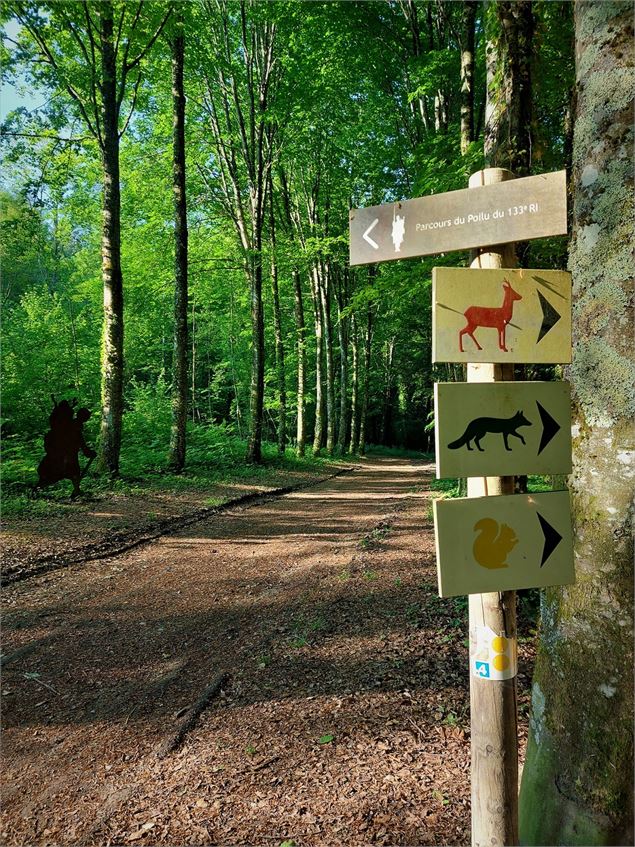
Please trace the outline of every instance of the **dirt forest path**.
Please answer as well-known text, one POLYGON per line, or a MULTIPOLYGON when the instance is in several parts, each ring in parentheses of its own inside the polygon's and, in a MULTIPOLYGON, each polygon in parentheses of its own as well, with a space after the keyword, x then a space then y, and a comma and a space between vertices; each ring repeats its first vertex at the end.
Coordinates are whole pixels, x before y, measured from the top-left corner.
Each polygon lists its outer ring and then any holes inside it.
POLYGON ((428 486, 433 467, 407 459, 371 458, 352 473, 278 499, 215 516, 121 556, 69 568, 12 585, 5 590, 3 618, 3 745, 2 830, 4 844, 278 845, 287 838, 298 845, 375 844, 468 844, 469 836, 469 724, 465 602, 438 600, 428 486), (223 671, 230 675, 174 751, 159 755, 204 691, 223 671))

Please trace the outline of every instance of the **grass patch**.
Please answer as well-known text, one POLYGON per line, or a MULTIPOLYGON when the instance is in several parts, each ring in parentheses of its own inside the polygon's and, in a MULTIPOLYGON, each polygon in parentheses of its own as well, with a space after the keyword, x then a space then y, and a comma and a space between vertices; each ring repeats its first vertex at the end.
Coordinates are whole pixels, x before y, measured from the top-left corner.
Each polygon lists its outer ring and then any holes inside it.
MULTIPOLYGON (((191 491, 207 491, 210 487, 243 483, 250 486, 283 487, 289 484, 289 474, 306 475, 325 475, 331 472, 333 464, 342 458, 309 455, 298 458, 290 447, 283 456, 279 455, 276 444, 264 442, 262 447, 263 461, 258 465, 245 463, 246 441, 237 438, 224 426, 189 425, 186 470, 180 474, 172 473, 168 466, 167 447, 154 441, 142 440, 143 432, 125 431, 121 457, 121 477, 115 480, 93 471, 94 465, 82 483, 82 492, 86 497, 99 499, 113 494, 136 495, 158 492, 175 494, 191 491)), ((77 510, 77 503, 70 503, 71 482, 63 481, 42 491, 32 489, 37 480, 37 467, 44 455, 43 439, 27 441, 16 436, 7 436, 3 440, 2 485, 2 512, 5 517, 34 517, 62 513, 69 509, 77 510)), ((216 506, 223 502, 223 497, 211 496, 204 500, 206 506, 216 506)), ((91 444, 95 442, 89 433, 87 440, 91 444)), ((86 461, 80 456, 80 465, 86 461)))

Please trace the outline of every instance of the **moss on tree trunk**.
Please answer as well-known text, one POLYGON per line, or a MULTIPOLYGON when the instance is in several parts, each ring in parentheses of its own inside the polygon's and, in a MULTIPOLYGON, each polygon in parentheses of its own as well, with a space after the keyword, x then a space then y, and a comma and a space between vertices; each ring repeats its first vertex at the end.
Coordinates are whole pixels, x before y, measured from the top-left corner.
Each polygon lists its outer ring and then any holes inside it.
POLYGON ((520 808, 521 844, 633 844, 633 567, 632 514, 635 393, 633 389, 632 172, 633 124, 632 7, 624 2, 576 2, 575 7, 577 102, 573 157, 574 223, 569 265, 574 277, 574 357, 567 374, 572 384, 574 401, 572 494, 577 584, 547 591, 543 602, 540 644, 534 681, 531 733, 521 789, 520 808))

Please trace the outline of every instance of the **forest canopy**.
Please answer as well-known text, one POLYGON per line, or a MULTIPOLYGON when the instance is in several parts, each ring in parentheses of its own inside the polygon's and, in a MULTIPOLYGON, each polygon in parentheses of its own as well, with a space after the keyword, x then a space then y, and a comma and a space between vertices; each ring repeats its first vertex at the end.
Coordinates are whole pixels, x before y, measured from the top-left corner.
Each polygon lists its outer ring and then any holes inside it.
MULTIPOLYGON (((2 123, 3 433, 20 446, 42 437, 54 396, 75 398, 96 412, 87 425, 95 442, 101 425, 102 467, 114 473, 135 445, 147 448, 144 460, 158 466, 176 458, 168 451, 177 431, 222 430, 245 440, 249 459, 259 461, 261 442, 330 453, 364 450, 367 443, 430 449, 433 381, 461 378, 460 368, 430 365, 430 278, 433 264, 466 265, 467 253, 356 268, 348 266, 348 216, 351 208, 466 187, 469 175, 484 165, 486 44, 501 35, 497 9, 470 2, 266 2, 122 3, 7 2, 3 7, 3 83, 15 104, 2 123), (181 65, 181 152, 178 141, 178 61, 181 65)), ((518 172, 537 173, 565 167, 570 153, 570 103, 573 68, 570 3, 535 2, 527 56, 529 140, 518 172)), ((565 267, 564 241, 544 239, 520 250, 524 266, 565 267)))

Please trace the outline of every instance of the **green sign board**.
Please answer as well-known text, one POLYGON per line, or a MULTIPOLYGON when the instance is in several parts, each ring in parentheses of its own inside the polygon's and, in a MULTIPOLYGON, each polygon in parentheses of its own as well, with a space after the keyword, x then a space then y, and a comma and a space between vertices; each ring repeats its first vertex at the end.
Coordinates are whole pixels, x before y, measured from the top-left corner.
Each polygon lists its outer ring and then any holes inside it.
POLYGON ((433 362, 542 363, 571 363, 571 274, 564 271, 516 269, 434 268, 433 273, 433 362))
POLYGON ((568 584, 575 582, 569 491, 534 494, 434 500, 435 530, 439 593, 442 597, 568 584))
POLYGON ((570 387, 567 382, 500 382, 496 383, 441 383, 435 385, 435 409, 436 469, 438 477, 466 477, 531 474, 568 474, 571 470, 571 432, 570 387))

